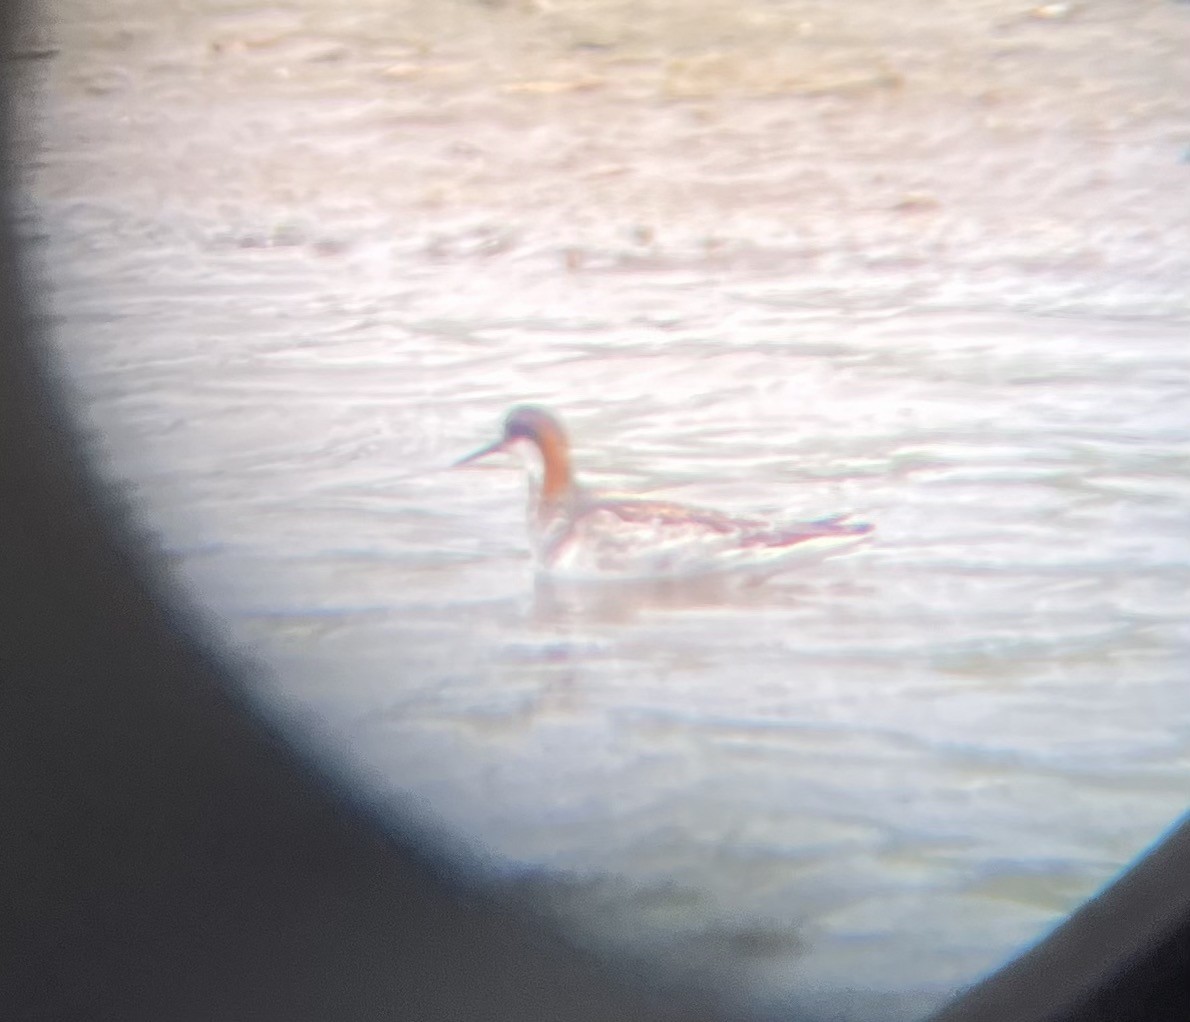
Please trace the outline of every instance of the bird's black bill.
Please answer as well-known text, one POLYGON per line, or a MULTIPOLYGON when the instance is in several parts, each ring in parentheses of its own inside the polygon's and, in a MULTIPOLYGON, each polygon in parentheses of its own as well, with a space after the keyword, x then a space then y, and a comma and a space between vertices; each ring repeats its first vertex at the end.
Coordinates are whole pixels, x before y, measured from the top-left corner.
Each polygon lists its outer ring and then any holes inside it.
POLYGON ((478 450, 454 462, 451 467, 460 467, 471 463, 481 459, 487 456, 504 450, 505 446, 505 440, 501 439, 478 450))

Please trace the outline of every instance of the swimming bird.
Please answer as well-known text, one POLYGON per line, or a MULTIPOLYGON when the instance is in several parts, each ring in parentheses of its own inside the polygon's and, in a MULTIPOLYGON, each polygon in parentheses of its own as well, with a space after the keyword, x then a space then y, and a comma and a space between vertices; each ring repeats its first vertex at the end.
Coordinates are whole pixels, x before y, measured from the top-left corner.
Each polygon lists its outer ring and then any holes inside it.
POLYGON ((823 554, 861 541, 874 529, 870 524, 849 522, 844 514, 808 522, 786 522, 760 517, 741 517, 671 502, 603 494, 579 485, 572 470, 568 438, 559 420, 543 408, 523 404, 508 411, 500 438, 455 462, 455 468, 507 450, 537 451, 536 466, 530 459, 529 533, 535 559, 542 570, 563 576, 601 578, 651 578, 701 574, 738 569, 770 568, 796 554, 814 550, 823 554))

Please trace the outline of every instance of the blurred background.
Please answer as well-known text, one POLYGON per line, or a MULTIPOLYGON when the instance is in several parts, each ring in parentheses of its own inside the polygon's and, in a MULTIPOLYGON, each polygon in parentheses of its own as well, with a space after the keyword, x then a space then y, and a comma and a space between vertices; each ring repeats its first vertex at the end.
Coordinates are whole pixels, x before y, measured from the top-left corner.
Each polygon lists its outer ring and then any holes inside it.
POLYGON ((60 378, 73 397, 98 469, 205 623, 253 674, 261 706, 357 781, 377 807, 412 816, 476 876, 551 913, 575 939, 732 992, 755 1013, 915 1019, 1040 937, 1150 845, 1187 805, 1190 751, 1190 6, 1170 0, 826 2, 822 0, 356 0, 251 5, 233 0, 64 0, 31 14, 20 41, 21 222, 60 378), (455 473, 445 466, 495 435, 507 406, 530 399, 564 417, 588 481, 733 510, 815 516, 851 510, 877 526, 875 542, 849 556, 800 566, 760 587, 572 588, 535 580, 524 530, 524 479, 512 463, 455 473))

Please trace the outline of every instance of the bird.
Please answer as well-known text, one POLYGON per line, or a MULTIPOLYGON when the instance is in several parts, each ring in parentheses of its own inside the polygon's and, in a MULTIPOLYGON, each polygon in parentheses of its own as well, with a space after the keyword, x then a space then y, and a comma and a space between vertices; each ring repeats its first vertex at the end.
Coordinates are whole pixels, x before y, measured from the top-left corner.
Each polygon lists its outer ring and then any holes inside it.
POLYGON ((534 559, 540 571, 559 577, 609 579, 645 579, 708 574, 726 571, 778 569, 796 553, 832 553, 865 540, 875 527, 842 514, 805 522, 788 522, 761 516, 737 516, 715 510, 660 500, 606 494, 583 486, 575 479, 567 433, 555 414, 537 405, 516 405, 507 414, 499 438, 456 461, 452 467, 466 466, 500 452, 513 451, 538 455, 527 459, 529 470, 528 530, 534 559))

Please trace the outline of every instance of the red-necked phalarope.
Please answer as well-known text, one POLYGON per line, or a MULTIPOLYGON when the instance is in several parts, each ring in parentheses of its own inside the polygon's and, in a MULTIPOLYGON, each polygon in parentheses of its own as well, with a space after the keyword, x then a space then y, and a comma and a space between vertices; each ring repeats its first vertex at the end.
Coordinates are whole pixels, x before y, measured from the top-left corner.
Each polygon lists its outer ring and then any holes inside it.
POLYGON ((662 501, 604 495, 586 489, 574 481, 567 437, 560 423, 549 412, 534 406, 517 406, 507 414, 501 438, 454 463, 457 467, 512 448, 532 445, 540 455, 540 477, 530 471, 529 531, 536 562, 544 570, 573 577, 640 578, 707 573, 733 569, 768 568, 798 552, 828 553, 863 540, 874 528, 869 524, 848 522, 845 514, 809 522, 782 522, 756 517, 735 517, 716 511, 662 501))

